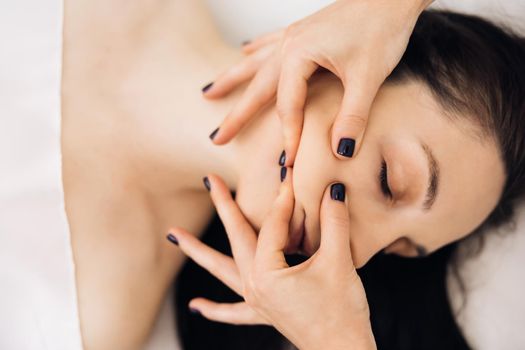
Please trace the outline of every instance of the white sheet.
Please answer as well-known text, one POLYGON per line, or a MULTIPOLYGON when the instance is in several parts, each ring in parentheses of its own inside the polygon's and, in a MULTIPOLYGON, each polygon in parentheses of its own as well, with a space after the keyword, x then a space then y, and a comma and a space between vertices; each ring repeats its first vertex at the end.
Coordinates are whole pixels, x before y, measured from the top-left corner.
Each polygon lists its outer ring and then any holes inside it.
MULTIPOLYGON (((60 166, 60 91, 62 4, 60 0, 0 1, 0 258, 0 349, 81 349, 74 277, 74 269, 64 208, 60 166)), ((459 321, 469 341, 480 349, 514 349, 525 343, 525 333, 521 330, 524 324, 525 304, 522 297, 525 288, 520 269, 525 261, 525 214, 522 210, 517 233, 505 237, 500 244, 487 243, 492 249, 486 249, 478 258, 464 262, 461 271, 470 286, 477 288, 468 295, 471 301, 459 321)), ((207 0, 215 14, 218 23, 231 42, 236 44, 264 32, 284 26, 292 20, 308 14, 329 1, 270 0, 262 1, 223 0, 207 0)), ((441 2, 475 12, 500 16, 502 10, 523 21, 525 1, 462 0, 441 2)), ((172 348, 175 335, 170 305, 168 300, 149 346, 150 349, 172 348)))
POLYGON ((0 273, 0 349, 28 349, 81 349, 72 257, 67 222, 64 210, 61 175, 60 142, 60 104, 62 1, 17 0, 1 2, 0 15, 0 273))

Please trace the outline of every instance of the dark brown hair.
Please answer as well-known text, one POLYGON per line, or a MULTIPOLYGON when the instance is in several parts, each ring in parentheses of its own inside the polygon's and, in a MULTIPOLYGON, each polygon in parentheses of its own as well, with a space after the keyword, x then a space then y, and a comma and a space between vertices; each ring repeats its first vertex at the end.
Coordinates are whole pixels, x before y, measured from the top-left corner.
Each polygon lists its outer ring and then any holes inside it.
POLYGON ((506 182, 497 206, 479 229, 499 225, 511 219, 516 202, 524 197, 525 185, 525 39, 510 31, 481 18, 445 11, 426 11, 420 16, 403 57, 388 79, 392 83, 413 79, 423 82, 431 91, 451 118, 464 117, 470 118, 479 128, 483 136, 494 137, 506 170, 506 182))

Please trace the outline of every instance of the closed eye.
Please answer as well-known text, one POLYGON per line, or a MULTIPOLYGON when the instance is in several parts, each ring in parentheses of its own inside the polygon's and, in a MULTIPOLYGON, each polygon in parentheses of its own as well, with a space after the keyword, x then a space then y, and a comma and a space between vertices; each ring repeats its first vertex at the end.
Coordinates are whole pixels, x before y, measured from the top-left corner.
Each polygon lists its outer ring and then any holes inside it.
POLYGON ((393 197, 392 193, 388 185, 387 170, 387 166, 385 161, 383 159, 379 175, 379 181, 381 190, 385 197, 389 199, 392 199, 393 197))

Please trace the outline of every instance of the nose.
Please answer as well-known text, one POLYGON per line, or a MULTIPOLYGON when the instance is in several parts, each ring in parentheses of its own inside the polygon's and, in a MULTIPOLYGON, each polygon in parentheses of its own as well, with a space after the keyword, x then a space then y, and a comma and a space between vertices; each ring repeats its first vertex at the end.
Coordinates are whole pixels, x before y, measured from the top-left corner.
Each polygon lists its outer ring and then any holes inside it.
POLYGON ((304 125, 303 138, 308 137, 308 142, 302 143, 297 154, 294 169, 294 189, 297 202, 302 205, 306 215, 305 225, 314 250, 318 248, 320 240, 320 206, 323 194, 327 186, 335 182, 344 183, 346 190, 346 203, 349 213, 351 226, 350 239, 354 262, 359 267, 365 264, 371 257, 398 238, 393 235, 395 229, 388 225, 390 219, 385 207, 385 200, 379 192, 378 177, 382 160, 378 149, 374 149, 374 143, 364 139, 359 153, 350 159, 340 159, 333 154, 330 143, 330 127, 325 125, 320 121, 312 121, 304 125), (325 135, 319 130, 328 130, 325 135))

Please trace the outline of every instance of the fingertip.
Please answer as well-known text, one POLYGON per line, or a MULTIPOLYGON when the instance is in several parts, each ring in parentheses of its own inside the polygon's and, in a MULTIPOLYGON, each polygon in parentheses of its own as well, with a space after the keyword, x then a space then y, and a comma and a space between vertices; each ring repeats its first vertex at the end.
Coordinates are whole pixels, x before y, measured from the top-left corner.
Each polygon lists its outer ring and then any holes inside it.
POLYGON ((285 146, 286 159, 285 157, 283 166, 289 167, 293 167, 295 160, 297 150, 296 148, 289 145, 286 148, 285 146))
POLYGON ((205 181, 204 179, 207 179, 208 187, 209 185, 210 191, 211 191, 215 189, 215 184, 219 182, 220 182, 220 177, 213 173, 208 173, 203 177, 203 183, 205 186, 206 187, 205 181))
MULTIPOLYGON (((227 186, 224 181, 220 176, 213 173, 212 173, 205 175, 205 179, 206 178, 210 188, 210 192, 212 199, 219 195, 230 194, 229 188, 227 186)), ((203 180, 204 186, 207 186, 204 182, 204 178, 203 180)))
POLYGON ((166 239, 170 242, 177 246, 179 245, 179 241, 176 235, 175 234, 170 232, 170 233, 167 234, 166 239))
POLYGON ((350 240, 350 218, 346 202, 346 189, 343 183, 332 183, 326 189, 321 206, 320 218, 321 234, 321 241, 319 251, 322 251, 325 258, 320 260, 329 262, 333 262, 334 258, 340 262, 348 256, 351 261, 350 240))
POLYGON ((286 161, 285 166, 288 167, 293 167, 294 163, 295 159, 294 161, 294 157, 293 155, 286 159, 286 161))
POLYGON ((171 236, 174 236, 180 244, 180 238, 187 234, 186 230, 180 227, 173 227, 169 229, 166 237, 169 241, 171 236))
POLYGON ((241 50, 244 55, 249 55, 253 53, 255 51, 254 46, 252 42, 248 42, 248 43, 242 46, 241 50))
POLYGON ((287 172, 287 168, 283 166, 282 168, 281 166, 280 174, 280 178, 281 182, 284 182, 286 178, 287 172))
POLYGON ((340 183, 333 183, 330 187, 330 195, 331 199, 337 201, 341 202, 345 202, 346 194, 346 189, 344 184, 340 183))
POLYGON ((229 134, 227 126, 223 125, 221 125, 221 126, 215 129, 209 136, 210 139, 212 143, 218 146, 223 145, 227 143, 233 138, 229 136, 229 134))
POLYGON ((368 122, 371 105, 377 91, 363 88, 357 88, 354 83, 353 89, 345 88, 345 91, 342 104, 337 116, 332 127, 332 145, 334 153, 339 159, 346 159, 355 157, 359 152, 368 122))
POLYGON ((284 171, 285 176, 282 177, 282 180, 283 186, 287 187, 291 184, 292 178, 293 167, 288 167, 284 166, 282 167, 281 168, 281 175, 284 171))
POLYGON ((286 154, 286 160, 285 165, 289 167, 294 165, 296 154, 298 150, 301 138, 303 123, 304 114, 296 114, 296 117, 292 118, 281 118, 283 128, 284 146, 286 154))
MULTIPOLYGON (((218 88, 214 88, 202 94, 205 98, 210 100, 219 99, 225 96, 229 93, 231 89, 222 88, 218 86, 216 87, 218 88)), ((218 85, 218 82, 214 84, 218 85)))
POLYGON ((212 131, 209 136, 210 140, 213 142, 215 142, 215 138, 216 139, 218 134, 220 130, 220 127, 218 127, 212 131))
POLYGON ((322 203, 321 208, 321 215, 324 216, 325 214, 334 213, 334 210, 341 213, 343 209, 346 214, 347 188, 343 183, 339 182, 335 182, 328 185, 326 189, 324 194, 322 203))
POLYGON ((337 154, 341 156, 346 158, 350 158, 353 157, 355 149, 355 145, 356 143, 354 138, 347 137, 343 137, 339 139, 337 149, 337 154))
POLYGON ((224 78, 219 77, 217 80, 206 85, 201 89, 203 97, 210 100, 219 99, 229 94, 234 87, 228 85, 224 78))
POLYGON ((211 190, 211 184, 209 179, 208 176, 204 176, 202 180, 203 180, 203 184, 204 186, 207 190, 209 193, 211 190))
POLYGON ((202 305, 200 305, 199 300, 201 298, 193 298, 188 304, 188 309, 191 314, 198 315, 202 315, 202 310, 201 312, 202 305))
POLYGON ((358 153, 361 143, 362 137, 362 133, 359 129, 357 132, 355 128, 346 128, 336 125, 337 119, 334 123, 331 134, 331 142, 332 150, 335 156, 339 159, 343 160, 347 160, 355 157, 358 153))
POLYGON ((292 182, 293 174, 293 168, 289 167, 281 167, 280 173, 281 179, 281 184, 279 192, 279 196, 288 197, 291 193, 293 198, 293 186, 292 182))
POLYGON ((189 234, 191 236, 192 234, 187 231, 183 228, 179 227, 173 227, 168 230, 168 232, 166 235, 166 239, 173 244, 178 246, 182 248, 183 245, 185 245, 186 238, 189 234))
POLYGON ((201 88, 202 93, 205 95, 210 91, 212 90, 214 83, 215 82, 211 82, 207 84, 201 88))

